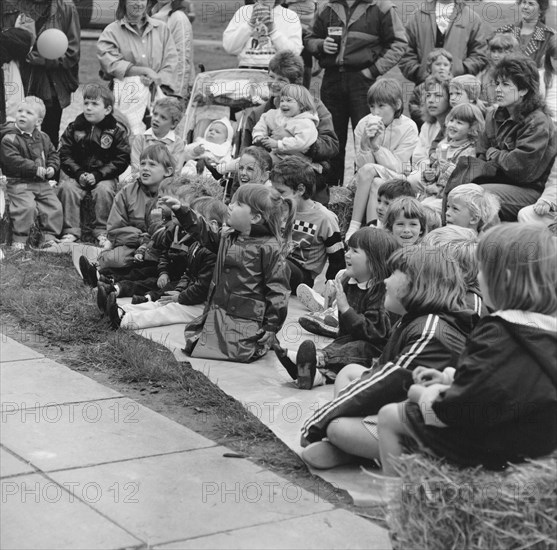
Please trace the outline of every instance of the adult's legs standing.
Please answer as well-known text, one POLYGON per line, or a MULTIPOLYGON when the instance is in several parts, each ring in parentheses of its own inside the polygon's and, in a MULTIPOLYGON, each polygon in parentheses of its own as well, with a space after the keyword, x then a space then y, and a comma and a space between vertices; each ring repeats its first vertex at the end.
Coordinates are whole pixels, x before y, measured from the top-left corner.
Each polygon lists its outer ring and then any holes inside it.
POLYGON ((46 112, 45 116, 41 125, 41 130, 45 132, 49 137, 55 149, 57 149, 59 144, 60 123, 62 115, 62 108, 57 98, 54 97, 50 100, 45 102, 46 112))
POLYGON ((345 85, 345 77, 346 73, 342 73, 334 69, 326 69, 321 87, 321 99, 331 114, 335 132, 339 141, 339 154, 330 161, 331 167, 327 180, 328 186, 343 184, 344 171, 345 151, 347 139, 348 125, 350 113, 348 92, 345 85))

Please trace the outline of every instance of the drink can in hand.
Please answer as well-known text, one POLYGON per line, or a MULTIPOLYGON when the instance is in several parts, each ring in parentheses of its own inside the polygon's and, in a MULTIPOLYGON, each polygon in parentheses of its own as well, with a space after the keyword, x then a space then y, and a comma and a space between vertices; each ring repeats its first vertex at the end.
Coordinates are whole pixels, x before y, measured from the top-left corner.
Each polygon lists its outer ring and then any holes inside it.
POLYGON ((338 27, 328 27, 327 32, 328 30, 328 36, 332 38, 339 47, 340 45, 343 31, 343 27, 336 26, 338 27))

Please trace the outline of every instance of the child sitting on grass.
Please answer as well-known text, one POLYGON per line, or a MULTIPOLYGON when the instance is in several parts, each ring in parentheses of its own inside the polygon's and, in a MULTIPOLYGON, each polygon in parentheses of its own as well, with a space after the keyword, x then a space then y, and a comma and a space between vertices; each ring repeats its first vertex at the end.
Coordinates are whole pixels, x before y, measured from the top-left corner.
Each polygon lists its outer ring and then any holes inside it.
POLYGON ((329 262, 326 274, 326 279, 334 279, 337 273, 345 267, 343 246, 337 216, 318 202, 311 200, 315 187, 316 175, 310 164, 297 157, 292 156, 282 160, 274 165, 270 176, 273 186, 283 197, 295 200, 296 212, 287 262, 290 269, 290 286, 294 294, 301 283, 313 288, 315 278, 321 273, 327 261, 329 262))
MULTIPOLYGON (((106 297, 104 301, 104 310, 113 328, 124 328, 137 329, 181 323, 188 323, 202 315, 215 265, 216 255, 194 239, 175 222, 158 233, 157 246, 163 248, 166 241, 167 254, 162 253, 168 265, 168 253, 174 245, 174 254, 180 253, 180 262, 184 267, 181 277, 176 282, 166 273, 168 282, 158 291, 151 291, 144 296, 134 296, 132 303, 119 306, 117 302, 117 296, 127 296, 134 291, 117 282, 112 288, 98 288, 106 297), (177 246, 180 242, 182 250, 178 251, 177 246)), ((191 202, 192 209, 205 218, 214 230, 218 230, 222 225, 228 211, 225 205, 218 199, 207 197, 200 197, 191 202)))
POLYGON ((99 256, 100 273, 107 274, 113 269, 128 268, 134 264, 145 260, 145 248, 155 230, 162 225, 162 211, 156 207, 159 196, 159 187, 164 179, 172 176, 174 171, 174 162, 166 146, 159 143, 147 147, 140 156, 140 171, 137 180, 125 186, 116 196, 107 222, 108 236, 114 249, 105 251, 99 256))
POLYGON ((479 321, 453 368, 448 368, 443 372, 426 368, 414 369, 414 384, 408 389, 408 402, 388 404, 379 411, 378 422, 379 440, 370 456, 381 458, 384 476, 398 476, 392 460, 407 450, 419 450, 423 448, 460 466, 483 466, 492 469, 504 469, 509 462, 517 463, 547 455, 557 448, 557 405, 555 359, 557 344, 557 271, 554 266, 557 253, 556 240, 548 230, 537 224, 504 224, 491 229, 481 238, 478 249, 480 269, 479 280, 483 296, 495 312, 479 321))
POLYGON ((113 115, 114 95, 107 87, 97 84, 88 84, 83 89, 83 113, 68 125, 60 141, 61 168, 70 178, 60 183, 59 197, 64 209, 64 223, 62 243, 71 243, 81 238, 81 224, 80 209, 82 201, 89 191, 92 195, 95 212, 93 234, 99 246, 104 249, 110 249, 110 242, 107 236, 107 227, 108 219, 116 192, 118 178, 128 167, 130 160, 129 136, 127 130, 113 115))
MULTIPOLYGON (((338 311, 339 329, 339 337, 322 349, 317 350, 313 340, 305 340, 300 346, 297 353, 282 348, 277 344, 273 347, 280 361, 300 389, 310 389, 315 386, 333 382, 338 372, 349 363, 359 363, 367 367, 371 366, 373 358, 380 355, 390 332, 390 319, 384 308, 385 287, 384 280, 388 276, 387 261, 393 252, 400 246, 394 237, 385 230, 371 227, 367 227, 356 231, 348 241, 349 248, 346 254, 346 269, 339 272, 335 280, 335 294, 338 311)), ((305 328, 303 318, 299 322, 305 328)))
POLYGON ((175 129, 183 116, 183 109, 179 99, 172 97, 165 97, 156 101, 152 111, 151 127, 142 134, 134 136, 131 149, 131 178, 134 179, 139 175, 139 168, 140 156, 142 152, 146 147, 155 143, 160 143, 166 146, 175 162, 175 174, 181 171, 183 160, 183 154, 185 145, 181 137, 175 134, 175 129))
POLYGON ((387 209, 385 216, 385 229, 392 233, 398 243, 402 246, 407 246, 417 244, 420 240, 428 231, 428 218, 424 206, 416 199, 412 197, 403 196, 392 202, 387 209))
POLYGON ((49 182, 59 170, 60 163, 59 156, 52 144, 48 135, 39 129, 46 112, 45 106, 42 100, 34 96, 28 96, 18 105, 15 122, 10 122, 1 128, 0 158, 2 169, 7 180, 6 192, 9 202, 9 213, 13 228, 13 241, 11 248, 15 251, 24 250, 35 218, 35 213, 37 209, 43 233, 41 246, 47 247, 55 243, 62 230, 63 218, 62 206, 49 182))
POLYGON ((471 183, 458 186, 449 192, 447 200, 446 221, 449 224, 471 229, 479 233, 483 231, 491 225, 498 222, 498 214, 500 203, 497 196, 484 189, 481 185, 471 183))

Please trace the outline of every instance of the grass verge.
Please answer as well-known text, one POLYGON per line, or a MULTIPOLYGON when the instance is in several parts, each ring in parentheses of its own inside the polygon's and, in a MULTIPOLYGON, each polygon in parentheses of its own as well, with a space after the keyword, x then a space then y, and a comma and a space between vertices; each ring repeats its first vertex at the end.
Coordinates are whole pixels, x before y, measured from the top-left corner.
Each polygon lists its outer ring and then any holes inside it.
POLYGON ((353 508, 350 497, 322 480, 311 475, 299 457, 293 452, 250 412, 186 362, 178 362, 166 347, 128 331, 111 331, 106 320, 101 318, 95 303, 96 292, 84 286, 76 272, 69 257, 37 252, 8 253, 6 260, 0 264, 0 310, 3 320, 3 333, 18 339, 18 325, 25 332, 34 334, 36 338, 21 338, 27 346, 42 342, 41 352, 59 362, 90 375, 102 374, 104 383, 217 442, 284 476, 327 501, 351 509, 362 516, 382 522, 384 516, 382 508, 353 508))

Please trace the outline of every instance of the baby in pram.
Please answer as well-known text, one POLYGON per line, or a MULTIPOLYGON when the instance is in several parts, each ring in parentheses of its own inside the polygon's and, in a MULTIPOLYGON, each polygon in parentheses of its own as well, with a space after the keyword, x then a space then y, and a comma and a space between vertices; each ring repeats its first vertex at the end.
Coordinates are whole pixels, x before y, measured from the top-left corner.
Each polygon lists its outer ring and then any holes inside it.
MULTIPOLYGON (((184 152, 184 156, 185 164, 180 174, 191 176, 198 174, 197 168, 199 160, 203 160, 214 166, 218 172, 223 173, 227 171, 227 166, 232 160, 232 141, 234 132, 230 122, 226 117, 212 121, 209 125, 206 130, 203 137, 196 138, 194 142, 186 146, 184 152)), ((205 167, 204 174, 211 175, 205 167)))

